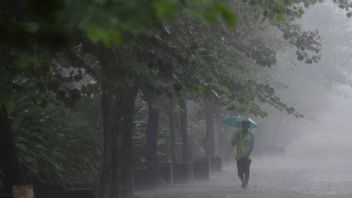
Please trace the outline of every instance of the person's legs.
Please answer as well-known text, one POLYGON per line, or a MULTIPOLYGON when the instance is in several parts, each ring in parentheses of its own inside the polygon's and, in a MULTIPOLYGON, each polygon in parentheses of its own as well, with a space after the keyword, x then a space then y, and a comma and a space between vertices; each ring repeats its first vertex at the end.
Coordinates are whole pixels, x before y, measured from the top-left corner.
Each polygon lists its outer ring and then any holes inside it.
POLYGON ((243 166, 244 166, 243 170, 244 168, 244 175, 243 184, 245 185, 243 185, 245 189, 247 187, 250 175, 250 168, 251 160, 249 159, 244 159, 243 166))
POLYGON ((238 176, 240 179, 242 184, 242 188, 244 185, 244 172, 245 174, 244 170, 244 166, 243 159, 240 159, 236 161, 237 164, 238 176))

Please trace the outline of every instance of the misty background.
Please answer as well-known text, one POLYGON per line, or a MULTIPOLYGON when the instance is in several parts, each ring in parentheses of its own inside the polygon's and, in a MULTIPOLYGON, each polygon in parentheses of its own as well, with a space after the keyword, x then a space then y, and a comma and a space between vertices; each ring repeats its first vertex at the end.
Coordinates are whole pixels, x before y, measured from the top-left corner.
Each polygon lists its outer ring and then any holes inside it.
POLYGON ((309 65, 303 64, 295 59, 292 49, 288 48, 278 54, 279 62, 270 69, 274 80, 287 86, 278 87, 278 94, 287 103, 294 106, 298 112, 303 114, 305 118, 297 118, 269 107, 266 108, 271 113, 265 118, 260 120, 261 125, 255 130, 259 139, 256 145, 260 147, 263 146, 274 145, 278 147, 285 147, 285 152, 287 157, 299 157, 308 161, 299 161, 303 163, 310 163, 315 162, 318 167, 327 165, 326 162, 330 161, 333 165, 351 163, 351 161, 346 159, 352 152, 352 124, 351 120, 352 114, 352 99, 351 74, 352 21, 346 15, 345 11, 338 8, 332 3, 327 1, 311 7, 307 9, 305 15, 298 22, 305 30, 318 31, 321 37, 322 49, 320 62, 317 64, 309 65))

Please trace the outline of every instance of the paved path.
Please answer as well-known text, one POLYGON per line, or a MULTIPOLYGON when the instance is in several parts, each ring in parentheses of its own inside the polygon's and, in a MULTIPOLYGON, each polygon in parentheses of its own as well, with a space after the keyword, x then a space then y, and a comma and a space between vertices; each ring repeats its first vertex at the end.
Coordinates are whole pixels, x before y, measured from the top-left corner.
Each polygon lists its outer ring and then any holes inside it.
POLYGON ((306 158, 306 159, 285 158, 281 157, 272 157, 263 159, 254 159, 253 162, 249 188, 245 191, 241 190, 239 181, 236 175, 235 167, 226 167, 222 172, 213 174, 210 181, 204 182, 193 182, 189 184, 179 185, 173 185, 155 190, 135 193, 137 197, 146 198, 352 198, 352 164, 344 161, 329 158, 319 159, 306 158))

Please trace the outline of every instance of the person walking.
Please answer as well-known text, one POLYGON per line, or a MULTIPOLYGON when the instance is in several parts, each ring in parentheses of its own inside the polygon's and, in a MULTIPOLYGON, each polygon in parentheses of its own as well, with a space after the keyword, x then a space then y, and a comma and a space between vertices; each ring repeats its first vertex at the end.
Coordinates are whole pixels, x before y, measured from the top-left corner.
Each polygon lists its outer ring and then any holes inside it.
POLYGON ((242 183, 242 187, 243 189, 247 189, 249 179, 250 175, 251 153, 252 153, 254 146, 254 137, 250 130, 250 122, 248 121, 242 121, 242 127, 241 132, 234 133, 231 143, 232 143, 232 145, 236 147, 236 162, 238 171, 238 175, 242 183))

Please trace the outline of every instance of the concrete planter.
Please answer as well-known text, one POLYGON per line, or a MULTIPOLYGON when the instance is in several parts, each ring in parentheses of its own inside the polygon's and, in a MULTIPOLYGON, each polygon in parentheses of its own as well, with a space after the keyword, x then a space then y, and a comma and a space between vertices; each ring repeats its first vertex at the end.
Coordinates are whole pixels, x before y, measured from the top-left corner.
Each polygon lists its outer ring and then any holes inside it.
POLYGON ((34 198, 34 194, 33 187, 32 185, 16 185, 12 187, 12 194, 13 198, 34 198))
POLYGON ((138 190, 142 190, 149 189, 153 187, 151 182, 150 181, 151 174, 148 168, 139 168, 137 169, 133 169, 133 189, 138 190))
POLYGON ((68 188, 64 188, 60 186, 42 185, 38 185, 40 186, 35 186, 35 190, 36 198, 49 198, 47 197, 54 198, 95 198, 95 190, 92 188, 86 185, 86 186, 79 185, 68 188))
POLYGON ((163 179, 167 184, 169 184, 173 183, 173 166, 170 164, 164 164, 166 165, 162 165, 160 168, 163 179))
POLYGON ((222 161, 221 157, 217 156, 219 157, 214 157, 210 158, 210 163, 211 171, 214 172, 218 172, 222 171, 222 161))
POLYGON ((196 180, 209 180, 210 178, 210 160, 207 158, 197 159, 193 164, 193 178, 196 180))
POLYGON ((191 179, 192 171, 190 167, 190 164, 186 163, 179 163, 174 165, 173 166, 173 179, 174 183, 186 183, 190 181, 191 179))

